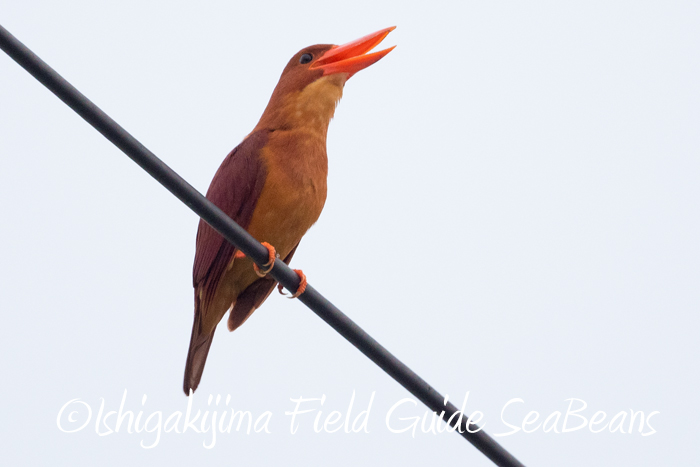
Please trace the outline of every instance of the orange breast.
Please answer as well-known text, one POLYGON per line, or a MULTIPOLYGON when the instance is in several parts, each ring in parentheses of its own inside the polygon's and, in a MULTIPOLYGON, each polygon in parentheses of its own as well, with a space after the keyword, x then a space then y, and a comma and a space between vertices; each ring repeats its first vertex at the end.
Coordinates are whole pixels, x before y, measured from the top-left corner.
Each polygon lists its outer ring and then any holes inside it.
POLYGON ((327 190, 327 163, 325 135, 303 129, 279 130, 272 133, 268 143, 261 153, 267 167, 267 178, 249 226, 248 230, 258 241, 266 241, 275 246, 282 259, 298 244, 304 234, 318 219, 325 203, 327 190))

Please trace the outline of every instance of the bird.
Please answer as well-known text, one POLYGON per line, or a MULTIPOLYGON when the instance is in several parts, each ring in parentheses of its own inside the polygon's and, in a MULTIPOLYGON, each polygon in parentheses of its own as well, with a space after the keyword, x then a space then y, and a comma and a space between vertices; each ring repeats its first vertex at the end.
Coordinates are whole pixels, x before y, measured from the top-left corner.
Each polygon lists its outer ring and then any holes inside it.
MULTIPOLYGON (((322 44, 306 47, 295 54, 288 62, 257 125, 225 158, 211 181, 206 197, 265 246, 270 253, 269 262, 261 268, 239 251, 203 220, 199 222, 193 271, 194 301, 194 319, 185 369, 183 388, 187 396, 198 388, 217 325, 229 310, 228 329, 233 331, 243 324, 268 297, 277 283, 267 275, 277 257, 289 264, 303 236, 319 217, 326 201, 328 167, 326 145, 328 127, 342 94, 346 81, 356 73, 386 56, 395 46, 369 54, 395 27, 389 27, 342 45, 322 44)), ((292 299, 303 293, 306 287, 306 277, 301 270, 295 270, 301 282, 292 299)))

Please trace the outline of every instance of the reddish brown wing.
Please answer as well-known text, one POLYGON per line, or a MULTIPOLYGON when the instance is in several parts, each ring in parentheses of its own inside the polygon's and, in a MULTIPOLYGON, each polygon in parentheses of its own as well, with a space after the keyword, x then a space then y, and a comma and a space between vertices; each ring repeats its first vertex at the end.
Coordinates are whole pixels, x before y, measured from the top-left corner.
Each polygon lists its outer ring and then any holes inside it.
MULTIPOLYGON (((225 270, 235 251, 234 247, 204 221, 200 220, 196 243, 196 251, 193 272, 193 284, 195 288, 195 313, 189 350, 186 363, 183 388, 186 394, 197 389, 200 381, 215 329, 205 335, 202 330, 202 314, 207 302, 211 299, 225 270), (201 298, 198 291, 202 292, 201 298)), ((251 134, 226 157, 214 177, 207 193, 207 198, 221 209, 238 224, 247 229, 266 179, 267 170, 259 154, 268 141, 268 131, 261 130, 251 134)))
MULTIPOLYGON (((212 180, 206 197, 221 209, 238 224, 247 229, 257 202, 265 182, 267 171, 259 153, 268 141, 268 131, 260 130, 251 134, 226 157, 212 180)), ((236 249, 204 221, 200 220, 196 241, 196 251, 193 270, 193 286, 202 288, 205 300, 213 295, 220 279, 236 249)))

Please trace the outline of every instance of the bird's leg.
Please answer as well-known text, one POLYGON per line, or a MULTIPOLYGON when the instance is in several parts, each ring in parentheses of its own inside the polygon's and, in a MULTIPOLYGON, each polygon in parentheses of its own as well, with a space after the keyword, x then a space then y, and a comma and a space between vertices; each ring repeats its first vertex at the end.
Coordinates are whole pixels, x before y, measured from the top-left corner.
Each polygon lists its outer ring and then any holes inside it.
POLYGON ((245 258, 246 256, 242 251, 238 250, 237 250, 234 255, 229 262, 227 266, 226 271, 230 271, 232 268, 235 260, 245 258))
POLYGON ((234 255, 234 259, 241 259, 246 257, 245 253, 244 253, 240 250, 238 250, 234 255))
MULTIPOLYGON (((302 270, 298 269, 294 269, 294 272, 298 275, 300 279, 300 283, 295 293, 289 297, 290 299, 297 298, 306 290, 307 284, 307 279, 305 275, 302 270)), ((282 284, 278 284, 278 290, 280 294, 285 295, 282 284)))
POLYGON ((269 261, 262 266, 263 269, 259 268, 257 264, 253 266, 256 273, 259 277, 263 277, 273 269, 275 260, 278 256, 274 247, 266 242, 262 242, 262 245, 268 249, 269 255, 269 261))

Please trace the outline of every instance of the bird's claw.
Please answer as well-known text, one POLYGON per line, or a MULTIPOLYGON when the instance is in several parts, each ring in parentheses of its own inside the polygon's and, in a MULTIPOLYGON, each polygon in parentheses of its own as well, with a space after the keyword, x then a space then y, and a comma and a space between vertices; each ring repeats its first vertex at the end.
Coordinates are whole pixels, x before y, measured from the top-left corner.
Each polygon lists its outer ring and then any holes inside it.
POLYGON ((256 273, 259 277, 264 277, 273 269, 275 261, 279 256, 276 252, 275 248, 267 242, 261 242, 263 246, 268 249, 269 254, 269 258, 268 262, 263 265, 262 269, 256 264, 254 264, 254 269, 256 273))
MULTIPOLYGON (((292 270, 298 275, 300 279, 300 283, 298 287, 296 292, 292 295, 287 297, 291 299, 298 298, 306 290, 307 284, 307 279, 303 271, 298 269, 292 270)), ((279 293, 283 295, 287 295, 283 290, 283 285, 278 283, 278 289, 279 293)))

